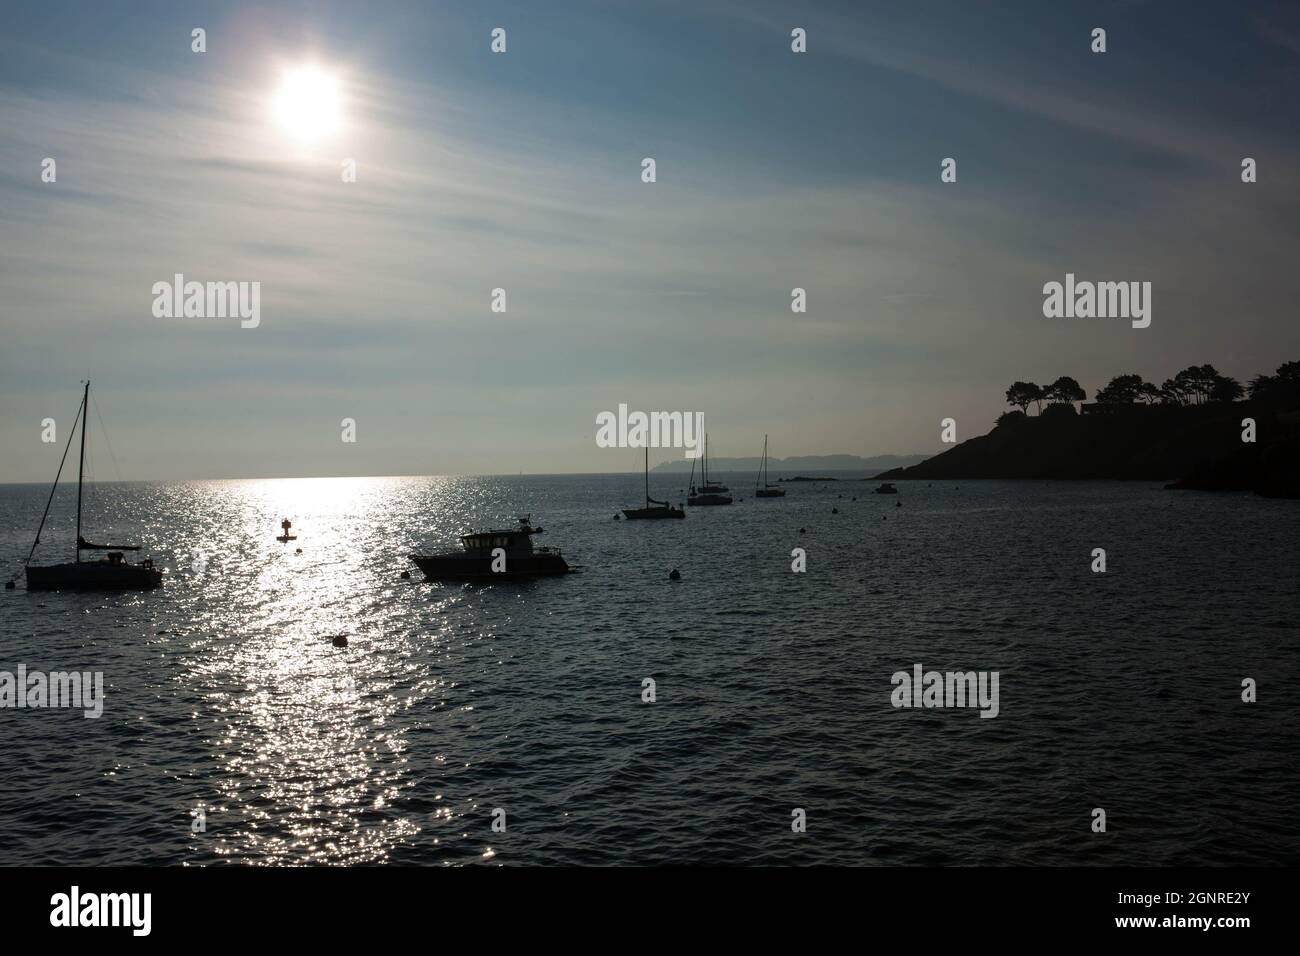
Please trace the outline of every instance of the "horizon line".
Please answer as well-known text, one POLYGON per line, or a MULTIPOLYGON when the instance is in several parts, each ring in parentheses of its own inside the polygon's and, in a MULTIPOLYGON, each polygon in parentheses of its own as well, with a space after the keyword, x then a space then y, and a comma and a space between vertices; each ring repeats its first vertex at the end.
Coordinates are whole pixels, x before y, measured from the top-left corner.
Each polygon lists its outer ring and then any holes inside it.
MULTIPOLYGON (((209 481, 284 481, 307 480, 365 480, 419 478, 507 478, 530 477, 600 477, 644 474, 643 470, 608 472, 542 472, 434 474, 430 473, 374 475, 306 475, 197 477, 96 479, 85 483, 98 485, 209 481)), ((6 481, 0 481, 0 487, 25 485, 48 486, 50 481, 6 481)), ((825 472, 855 472, 871 469, 853 468, 823 468, 825 472)), ((918 457, 914 456, 897 455, 892 457, 918 457)), ((938 453, 923 456, 928 459, 938 453)), ((69 480, 59 484, 72 484, 69 480)))

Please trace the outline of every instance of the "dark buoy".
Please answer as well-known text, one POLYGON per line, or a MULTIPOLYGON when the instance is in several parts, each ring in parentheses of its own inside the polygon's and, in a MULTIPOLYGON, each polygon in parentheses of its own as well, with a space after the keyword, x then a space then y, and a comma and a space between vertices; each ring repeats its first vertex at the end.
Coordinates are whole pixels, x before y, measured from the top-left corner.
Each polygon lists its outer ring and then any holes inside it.
POLYGON ((302 549, 298 547, 295 551, 296 554, 300 554, 302 553, 302 549))
POLYGON ((337 635, 332 638, 332 644, 336 647, 348 647, 348 639, 346 635, 337 635))
POLYGON ((6 582, 5 587, 6 590, 15 590, 15 582, 12 580, 6 582))
POLYGON ((410 571, 405 570, 400 573, 400 578, 404 580, 410 580, 410 571))
POLYGON ((901 501, 897 501, 895 506, 897 507, 901 507, 902 505, 901 501))
POLYGON ((802 534, 806 533, 806 528, 802 527, 799 529, 799 533, 802 534))
POLYGON ((616 513, 613 517, 613 521, 614 519, 616 521, 621 520, 621 516, 617 514, 616 513))
POLYGON ((681 579, 681 575, 679 571, 674 568, 669 575, 670 580, 676 581, 681 579))
POLYGON ((838 514, 838 509, 833 507, 832 509, 832 513, 834 514, 838 514))

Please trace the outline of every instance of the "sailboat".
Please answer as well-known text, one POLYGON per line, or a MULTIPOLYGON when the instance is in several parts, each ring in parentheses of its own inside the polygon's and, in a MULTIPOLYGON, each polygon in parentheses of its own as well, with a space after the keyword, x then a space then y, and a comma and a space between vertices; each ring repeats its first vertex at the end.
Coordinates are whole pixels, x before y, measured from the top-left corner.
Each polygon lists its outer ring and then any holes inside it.
POLYGON ((82 537, 82 509, 89 388, 87 380, 80 406, 32 547, 24 566, 28 590, 142 590, 156 588, 162 584, 162 573, 148 557, 136 565, 126 562, 124 552, 141 550, 138 545, 94 544, 82 537), (78 482, 75 561, 67 563, 48 565, 32 565, 30 561, 36 550, 79 421, 81 426, 80 458, 78 482), (97 560, 82 560, 82 551, 105 551, 105 557, 97 560))
POLYGON ((686 517, 683 509, 672 507, 667 501, 658 501, 649 496, 648 487, 648 444, 646 448, 645 471, 645 506, 641 508, 624 509, 623 513, 628 520, 639 519, 664 519, 671 518, 678 519, 686 517))
MULTIPOLYGON (((724 486, 709 481, 707 470, 707 434, 704 440, 704 446, 701 461, 702 483, 698 488, 692 483, 686 503, 691 506, 728 505, 734 501, 729 495, 723 493, 729 490, 724 486)), ((692 469, 692 480, 694 469, 694 463, 692 469)))
POLYGON ((785 489, 774 487, 768 482, 767 459, 768 437, 765 433, 763 455, 755 488, 755 496, 759 498, 767 498, 784 497, 786 493, 785 489))
POLYGON ((702 463, 702 472, 703 482, 700 489, 701 494, 715 494, 728 492, 729 488, 715 482, 711 482, 708 477, 707 470, 707 433, 704 440, 704 445, 702 463))

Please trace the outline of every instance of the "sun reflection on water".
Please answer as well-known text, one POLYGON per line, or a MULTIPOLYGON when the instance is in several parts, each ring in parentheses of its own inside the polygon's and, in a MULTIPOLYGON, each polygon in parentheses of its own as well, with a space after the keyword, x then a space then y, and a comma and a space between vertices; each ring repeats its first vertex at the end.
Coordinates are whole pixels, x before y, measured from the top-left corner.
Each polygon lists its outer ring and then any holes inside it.
POLYGON ((391 719, 418 701, 438 700, 442 684, 426 664, 437 646, 438 630, 410 633, 409 622, 398 622, 399 572, 412 539, 423 533, 406 520, 440 494, 437 479, 303 479, 216 483, 203 539, 214 553, 201 578, 203 597, 196 607, 199 681, 215 719, 208 743, 219 769, 212 775, 217 791, 206 839, 218 857, 269 863, 352 863, 385 861, 392 846, 421 832, 418 824, 389 810, 411 781, 406 777, 408 733, 419 724, 391 719), (394 539, 378 565, 374 546, 359 550, 355 542, 377 537, 394 539), (277 542, 282 518, 291 520, 295 541, 277 542), (411 514, 393 512, 393 501, 412 500, 411 514), (332 644, 336 635, 347 636, 346 648, 332 644))

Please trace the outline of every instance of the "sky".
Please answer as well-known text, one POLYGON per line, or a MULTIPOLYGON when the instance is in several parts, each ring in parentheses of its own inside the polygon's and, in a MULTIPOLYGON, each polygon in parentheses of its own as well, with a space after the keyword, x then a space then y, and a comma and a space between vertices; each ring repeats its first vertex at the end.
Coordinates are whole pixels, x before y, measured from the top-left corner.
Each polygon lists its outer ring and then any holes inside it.
POLYGON ((1084 3, 510 2, 9 2, 0 36, 0 481, 50 481, 68 432, 42 443, 43 419, 70 426, 86 377, 111 440, 112 476, 133 479, 635 471, 641 452, 596 445, 596 415, 619 408, 704 413, 712 455, 754 456, 768 433, 772 455, 938 453, 942 418, 955 418, 959 441, 989 430, 1012 381, 1074 376, 1091 394, 1114 375, 1134 371, 1157 381, 1204 361, 1243 381, 1300 356, 1295 255, 1300 224, 1300 7, 1283 3, 1096 2, 1084 3), (1152 282, 1152 324, 1043 317, 1043 284, 1065 277, 1152 282), (260 320, 155 317, 152 286, 179 273, 192 280, 260 282, 260 320), (333 133, 306 144, 275 122, 272 105, 285 75, 310 63, 336 79, 341 120, 333 133), (1242 158, 1257 160, 1258 182, 1241 183, 1242 158), (957 159, 957 182, 940 182, 940 162, 957 159), (792 28, 807 30, 807 53, 791 52, 792 28), (807 312, 791 312, 792 288, 807 289, 807 312), (1093 28, 1106 29, 1107 52, 1091 52, 1093 28), (491 30, 506 30, 506 53, 491 52, 491 30), (642 158, 655 158, 657 182, 642 182, 642 158), (506 312, 491 311, 492 289, 506 289, 506 312), (193 28, 206 30, 206 53, 191 51, 193 28), (56 159, 56 182, 41 181, 44 158, 56 159), (356 182, 343 182, 343 160, 356 160, 356 182), (355 442, 342 441, 344 418, 355 420, 355 442))

